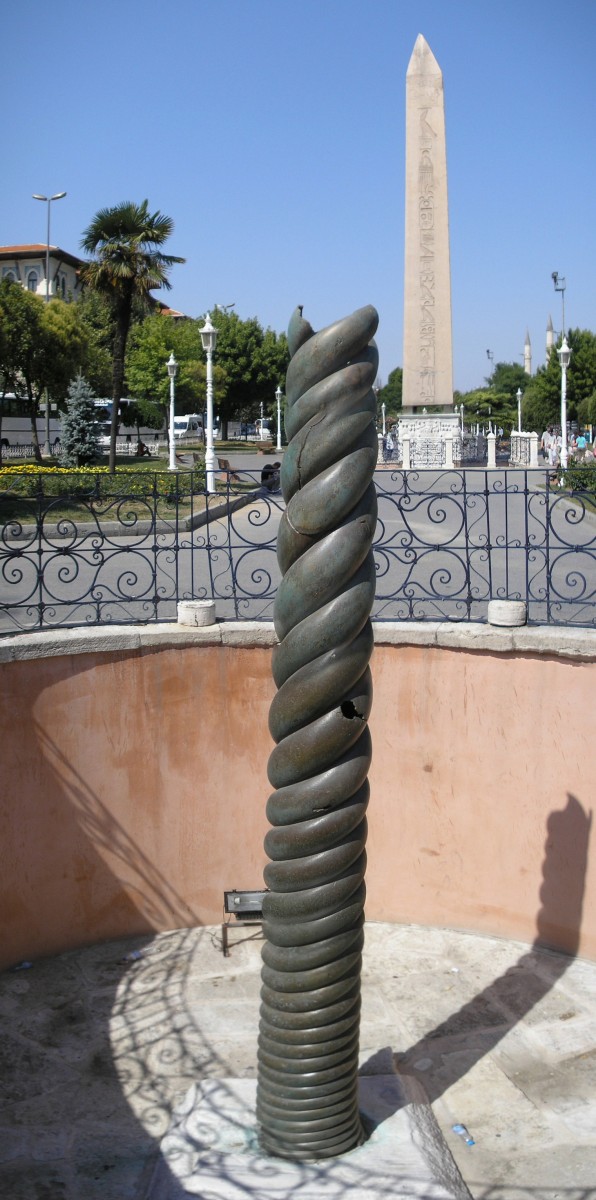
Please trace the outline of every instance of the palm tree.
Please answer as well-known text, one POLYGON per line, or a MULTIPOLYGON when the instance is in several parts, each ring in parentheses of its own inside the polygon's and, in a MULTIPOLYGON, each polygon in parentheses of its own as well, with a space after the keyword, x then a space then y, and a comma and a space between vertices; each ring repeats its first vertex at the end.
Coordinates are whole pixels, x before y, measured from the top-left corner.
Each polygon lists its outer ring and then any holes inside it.
POLYGON ((159 212, 149 213, 148 201, 144 200, 142 204, 124 203, 100 210, 84 233, 81 243, 83 250, 96 256, 81 269, 81 282, 106 297, 111 308, 114 323, 113 344, 112 406, 109 469, 112 474, 115 470, 116 439, 119 420, 119 408, 124 389, 125 357, 134 301, 138 298, 146 300, 151 290, 162 287, 169 289, 168 271, 173 264, 185 262, 184 258, 163 254, 161 248, 173 231, 173 220, 159 212))

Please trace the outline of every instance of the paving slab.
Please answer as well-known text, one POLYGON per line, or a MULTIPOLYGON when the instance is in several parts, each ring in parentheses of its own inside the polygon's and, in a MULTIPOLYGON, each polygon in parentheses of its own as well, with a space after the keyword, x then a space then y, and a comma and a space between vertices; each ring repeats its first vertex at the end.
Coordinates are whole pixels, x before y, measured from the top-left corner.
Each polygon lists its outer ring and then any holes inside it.
MULTIPOLYGON (((0 1200, 146 1200, 158 1167, 180 1184, 164 1155, 164 1141, 191 1088, 232 1080, 249 1098, 255 1087, 261 944, 254 930, 234 929, 229 959, 222 954, 221 926, 143 935, 76 950, 0 973, 0 1200)), ((368 923, 362 977, 361 1062, 391 1061, 408 1096, 418 1087, 422 1100, 401 1107, 398 1125, 423 1112, 436 1124, 473 1200, 596 1200, 596 963, 566 957, 520 943, 440 929, 368 923), (475 1142, 470 1147, 452 1129, 464 1123, 475 1142)), ((324 1189, 320 1196, 341 1197, 343 1192, 324 1189)), ((349 1200, 364 1200, 353 1188, 349 1200)))

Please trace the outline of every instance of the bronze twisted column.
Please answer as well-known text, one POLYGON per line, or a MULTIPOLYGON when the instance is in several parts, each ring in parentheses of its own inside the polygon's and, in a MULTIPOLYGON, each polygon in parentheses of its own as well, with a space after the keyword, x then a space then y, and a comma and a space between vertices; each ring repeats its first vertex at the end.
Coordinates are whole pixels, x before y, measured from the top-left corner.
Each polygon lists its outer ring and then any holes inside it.
POLYGON ((369 662, 373 644, 370 615, 375 589, 375 571, 371 547, 376 525, 376 495, 372 478, 377 458, 376 407, 373 386, 379 360, 373 338, 379 320, 375 309, 368 305, 316 334, 297 308, 288 330, 291 358, 286 384, 288 444, 280 477, 286 508, 280 524, 277 553, 283 576, 277 595, 274 620, 280 643, 274 654, 273 673, 278 690, 271 706, 269 724, 276 746, 269 759, 268 774, 274 789, 266 809, 271 826, 264 843, 270 861, 265 870, 264 937, 258 1064, 257 1113, 262 1148, 273 1155, 300 1160, 335 1157, 363 1141, 357 1095, 361 957, 363 943, 366 815, 371 744, 367 722, 372 696, 369 662))

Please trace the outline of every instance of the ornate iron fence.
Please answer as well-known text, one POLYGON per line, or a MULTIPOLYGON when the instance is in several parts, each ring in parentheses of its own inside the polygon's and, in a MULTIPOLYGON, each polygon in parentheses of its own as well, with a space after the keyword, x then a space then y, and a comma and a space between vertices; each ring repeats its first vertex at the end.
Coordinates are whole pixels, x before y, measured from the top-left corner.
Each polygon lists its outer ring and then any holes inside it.
MULTIPOLYGON (((65 626, 175 621, 178 599, 214 598, 219 619, 271 620, 279 577, 275 537, 284 499, 261 483, 260 472, 240 471, 220 479, 221 492, 206 503, 203 475, 197 471, 162 474, 103 475, 91 483, 85 475, 42 476, 30 471, 4 477, 0 497, 0 633, 65 626)), ((486 620, 489 599, 525 599, 530 622, 593 627, 596 623, 596 466, 573 470, 573 489, 554 486, 547 470, 383 470, 376 473, 379 513, 374 551, 377 570, 377 588, 373 615, 376 620, 486 620)))

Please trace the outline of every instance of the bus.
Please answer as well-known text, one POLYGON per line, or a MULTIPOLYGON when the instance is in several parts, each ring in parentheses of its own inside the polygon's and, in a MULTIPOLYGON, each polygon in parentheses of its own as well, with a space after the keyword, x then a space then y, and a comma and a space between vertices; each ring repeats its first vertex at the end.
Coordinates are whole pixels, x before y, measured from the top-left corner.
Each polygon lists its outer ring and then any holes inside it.
MULTIPOLYGON (((0 400, 0 416, 1 420, 0 441, 3 453, 8 457, 24 457, 33 452, 31 417, 23 413, 25 399, 12 393, 7 393, 0 400)), ((49 425, 50 445, 53 452, 59 451, 60 445, 61 424, 56 405, 50 404, 50 418, 49 425)), ((36 420, 36 426, 40 447, 44 448, 46 440, 46 426, 45 411, 36 420)))
MULTIPOLYGON (((163 436, 163 432, 156 430, 145 425, 138 426, 127 417, 126 405, 133 405, 137 402, 131 398, 122 398, 120 402, 120 419, 117 437, 117 445, 123 442, 127 444, 141 440, 149 443, 151 447, 156 447, 159 441, 163 436)), ((108 448, 110 443, 111 427, 112 400, 105 398, 95 399, 94 404, 97 411, 97 418, 99 437, 100 448, 108 448)))

